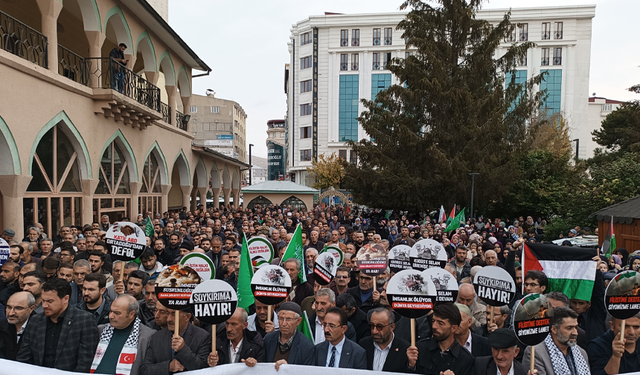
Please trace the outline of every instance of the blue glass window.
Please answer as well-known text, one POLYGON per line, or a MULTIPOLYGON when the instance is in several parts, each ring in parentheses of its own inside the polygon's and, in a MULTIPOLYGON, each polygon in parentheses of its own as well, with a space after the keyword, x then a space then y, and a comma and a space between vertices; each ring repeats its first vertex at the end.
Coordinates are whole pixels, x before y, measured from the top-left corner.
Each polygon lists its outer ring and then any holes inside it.
POLYGON ((562 69, 548 69, 541 72, 548 72, 540 86, 540 90, 546 90, 547 95, 541 107, 541 111, 546 111, 547 116, 551 116, 555 114, 560 113, 561 109, 562 69))
POLYGON ((358 141, 358 123, 357 118, 359 114, 358 108, 359 100, 359 75, 340 75, 339 102, 339 140, 342 142, 350 140, 358 141))

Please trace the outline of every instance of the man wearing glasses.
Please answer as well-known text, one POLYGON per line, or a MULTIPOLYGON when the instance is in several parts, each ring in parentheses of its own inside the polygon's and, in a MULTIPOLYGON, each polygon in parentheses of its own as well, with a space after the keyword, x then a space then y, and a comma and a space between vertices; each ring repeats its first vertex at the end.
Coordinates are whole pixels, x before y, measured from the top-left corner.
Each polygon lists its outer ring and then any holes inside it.
POLYGON ((347 291, 350 280, 350 270, 347 268, 342 266, 337 270, 335 278, 335 282, 336 290, 338 295, 345 293, 347 291))
POLYGON ((393 312, 383 307, 379 307, 370 311, 368 315, 369 325, 371 331, 371 335, 360 340, 359 345, 365 349, 367 357, 367 369, 376 371, 397 372, 409 372, 408 364, 408 360, 406 352, 410 345, 407 341, 399 337, 395 337, 394 331, 395 327, 395 317, 393 312))
POLYGON ((302 333, 296 329, 301 322, 302 311, 298 305, 292 302, 285 302, 280 306, 277 317, 279 324, 279 331, 274 331, 267 334, 264 339, 264 349, 266 357, 266 362, 275 362, 275 367, 277 371, 282 364, 313 365, 314 344, 302 333))
POLYGON ((336 307, 332 307, 327 310, 324 319, 323 325, 326 340, 315 347, 315 366, 341 368, 366 369, 366 351, 344 336, 347 330, 347 314, 341 309, 336 307))

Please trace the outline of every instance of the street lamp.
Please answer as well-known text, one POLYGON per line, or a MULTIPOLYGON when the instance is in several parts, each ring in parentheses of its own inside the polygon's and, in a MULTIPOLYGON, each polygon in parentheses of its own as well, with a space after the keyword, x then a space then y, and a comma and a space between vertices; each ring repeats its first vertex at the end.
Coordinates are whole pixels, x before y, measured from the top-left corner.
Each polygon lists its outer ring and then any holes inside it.
POLYGON ((475 176, 480 174, 478 173, 474 173, 468 173, 469 176, 470 174, 472 181, 471 198, 470 211, 470 215, 472 219, 474 216, 474 194, 475 176))
POLYGON ((250 166, 249 171, 249 185, 252 185, 252 147, 255 145, 253 144, 249 144, 249 162, 250 166))

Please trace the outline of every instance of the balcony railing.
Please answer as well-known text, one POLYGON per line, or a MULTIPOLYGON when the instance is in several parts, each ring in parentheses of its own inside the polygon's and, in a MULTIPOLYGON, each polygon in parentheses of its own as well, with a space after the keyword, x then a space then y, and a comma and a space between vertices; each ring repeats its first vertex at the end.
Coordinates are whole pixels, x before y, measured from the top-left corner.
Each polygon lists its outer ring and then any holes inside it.
POLYGON ((554 57, 553 60, 553 65, 562 65, 562 57, 554 57))
POLYGON ((563 31, 556 31, 555 34, 555 39, 563 39, 563 31))
POLYGON ((340 66, 340 70, 343 71, 347 71, 348 69, 348 63, 341 63, 340 66))
POLYGON ((356 71, 360 70, 359 69, 359 64, 357 63, 353 63, 351 67, 351 70, 356 71))
POLYGON ((347 38, 341 38, 340 45, 341 46, 347 46, 349 45, 348 40, 347 38))
POLYGON ((162 102, 161 101, 160 107, 163 118, 163 121, 168 124, 171 124, 171 107, 168 105, 162 102))
POLYGON ((100 87, 115 90, 145 106, 154 110, 160 113, 160 89, 123 65, 111 58, 93 58, 87 58, 89 69, 89 77, 92 81, 93 87, 100 87))
POLYGON ((548 66, 549 64, 549 58, 542 58, 541 61, 541 65, 544 66, 548 66))
POLYGON ((188 120, 186 115, 176 110, 175 112, 176 114, 176 126, 180 129, 186 131, 187 131, 187 128, 188 120))
POLYGON ((392 38, 390 37, 385 37, 384 41, 384 45, 392 45, 392 38))
POLYGON ((379 62, 373 62, 372 65, 372 70, 381 70, 381 66, 379 62))
POLYGON ((374 46, 379 45, 380 45, 381 40, 380 39, 382 38, 378 37, 374 37, 373 40, 373 44, 374 46))
POLYGON ((0 48, 13 54, 25 59, 42 67, 48 68, 48 44, 47 37, 34 29, 19 21, 0 10, 0 48))
POLYGON ((64 47, 58 44, 58 73, 74 81, 85 85, 89 85, 89 68, 85 59, 64 47))
POLYGON ((352 46, 359 46, 359 38, 352 38, 352 46))
POLYGON ((551 32, 549 31, 544 31, 542 34, 542 40, 550 40, 551 38, 551 32))

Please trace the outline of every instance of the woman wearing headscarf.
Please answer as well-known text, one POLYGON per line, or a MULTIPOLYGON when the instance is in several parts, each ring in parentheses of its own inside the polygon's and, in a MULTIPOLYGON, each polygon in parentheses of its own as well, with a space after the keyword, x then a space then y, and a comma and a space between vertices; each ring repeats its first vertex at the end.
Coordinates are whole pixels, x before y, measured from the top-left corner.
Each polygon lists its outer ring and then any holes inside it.
POLYGON ((393 244, 396 240, 398 236, 397 231, 395 228, 391 228, 390 231, 390 233, 388 237, 388 240, 390 244, 393 244))

